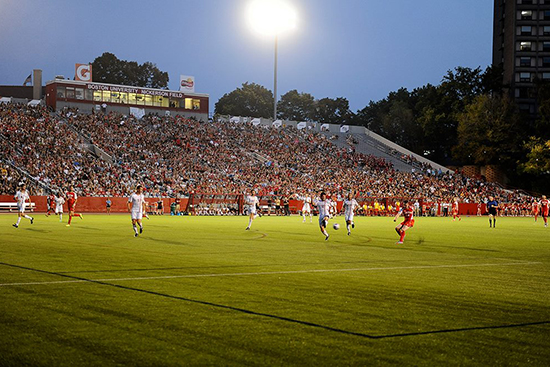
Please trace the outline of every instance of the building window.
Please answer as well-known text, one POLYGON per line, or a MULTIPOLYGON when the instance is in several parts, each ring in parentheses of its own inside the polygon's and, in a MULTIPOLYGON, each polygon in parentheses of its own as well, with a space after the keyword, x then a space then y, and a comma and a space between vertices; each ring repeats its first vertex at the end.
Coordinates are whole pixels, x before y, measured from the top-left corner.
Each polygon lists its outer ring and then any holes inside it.
POLYGON ((532 47, 532 42, 528 42, 524 41, 525 42, 520 42, 520 51, 531 51, 532 47))
POLYGON ((529 57, 521 57, 520 60, 520 66, 525 67, 530 67, 531 65, 531 58, 529 57))
POLYGON ((519 108, 520 112, 526 113, 530 113, 531 109, 531 106, 528 104, 519 104, 519 108))
POLYGON ((85 100, 91 100, 89 101, 93 100, 93 91, 89 89, 87 89, 83 92, 85 92, 85 100))
POLYGON ((533 4, 533 0, 518 0, 518 4, 522 4, 529 5, 533 4))
POLYGON ((521 19, 524 20, 531 20, 533 17, 533 11, 529 10, 524 10, 520 12, 521 16, 521 19))
POLYGON ((521 87, 523 88, 517 88, 516 91, 516 97, 519 98, 530 98, 530 89, 525 87, 521 87))
POLYGON ((549 10, 545 10, 544 13, 543 19, 546 20, 550 20, 550 12, 549 10))
POLYGON ((65 87, 57 86, 57 97, 60 98, 65 98, 65 87))
POLYGON ((542 47, 543 51, 548 52, 550 52, 550 42, 543 42, 543 43, 542 47))
POLYGON ((542 80, 546 81, 550 80, 550 72, 546 72, 542 73, 542 80))
POLYGON ((66 87, 66 98, 69 98, 74 99, 75 97, 75 88, 73 87, 66 87))
POLYGON ((519 81, 522 82, 530 82, 531 80, 531 73, 527 72, 523 72, 519 74, 519 81))
POLYGON ((542 60, 542 66, 545 67, 550 67, 550 57, 543 57, 542 60))
POLYGON ((525 36, 532 35, 532 27, 530 26, 522 26, 521 29, 521 35, 525 36))
POLYGON ((84 89, 80 88, 76 88, 75 91, 75 98, 78 99, 83 100, 84 98, 84 89))

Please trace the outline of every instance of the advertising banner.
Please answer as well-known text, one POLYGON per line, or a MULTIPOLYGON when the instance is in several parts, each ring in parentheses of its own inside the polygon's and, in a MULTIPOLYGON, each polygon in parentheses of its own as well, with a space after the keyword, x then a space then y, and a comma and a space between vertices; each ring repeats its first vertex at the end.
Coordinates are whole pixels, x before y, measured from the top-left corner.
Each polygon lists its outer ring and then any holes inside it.
POLYGON ((195 83, 194 76, 190 76, 180 75, 180 87, 179 91, 182 92, 194 93, 195 91, 195 83))
POLYGON ((88 82, 92 82, 92 65, 86 64, 77 64, 79 63, 75 64, 75 80, 78 81, 88 82))
POLYGON ((347 125, 341 125, 340 128, 340 132, 343 133, 347 133, 349 130, 349 126, 347 125))

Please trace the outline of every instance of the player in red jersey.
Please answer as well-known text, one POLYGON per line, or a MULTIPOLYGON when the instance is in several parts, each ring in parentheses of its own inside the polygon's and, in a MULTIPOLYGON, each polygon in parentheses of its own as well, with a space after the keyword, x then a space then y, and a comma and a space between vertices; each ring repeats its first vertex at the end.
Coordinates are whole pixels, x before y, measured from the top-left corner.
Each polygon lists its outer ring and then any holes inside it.
POLYGON ((409 201, 403 201, 403 206, 396 215, 394 219, 395 223, 397 219, 402 213, 404 217, 404 221, 395 227, 396 232, 401 236, 397 244, 402 244, 405 236, 405 231, 414 226, 414 207, 407 202, 409 201))
POLYGON ((546 197, 547 196, 543 195, 539 205, 540 205, 540 213, 543 218, 545 227, 548 227, 548 222, 549 206, 549 202, 546 197))
POLYGON ((54 193, 50 193, 47 197, 46 199, 47 201, 47 211, 46 216, 50 216, 50 212, 56 213, 55 212, 55 195, 52 194, 54 193))
POLYGON ((533 201, 531 205, 532 211, 532 213, 534 217, 534 221, 537 222, 538 217, 540 208, 539 207, 539 203, 537 201, 533 201))
POLYGON ((77 196, 75 192, 74 193, 74 188, 72 185, 69 192, 66 195, 69 214, 68 224, 65 226, 70 226, 71 224, 72 218, 73 216, 80 217, 80 219, 84 219, 83 218, 82 214, 75 214, 74 211, 76 206, 77 200, 77 196))
POLYGON ((452 204, 452 209, 453 221, 455 221, 457 217, 460 222, 461 219, 459 213, 459 204, 458 199, 456 196, 452 204))

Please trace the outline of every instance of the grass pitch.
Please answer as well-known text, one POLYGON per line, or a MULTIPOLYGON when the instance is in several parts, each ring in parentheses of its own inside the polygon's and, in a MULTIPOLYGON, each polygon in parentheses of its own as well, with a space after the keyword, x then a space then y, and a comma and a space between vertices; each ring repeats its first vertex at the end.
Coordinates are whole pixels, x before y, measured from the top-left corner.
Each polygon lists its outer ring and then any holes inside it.
POLYGON ((495 229, 488 228, 487 218, 467 217, 456 223, 447 218, 417 218, 415 227, 408 232, 404 245, 395 245, 397 238, 391 218, 358 218, 351 236, 347 237, 342 216, 333 221, 343 226, 338 232, 330 228, 331 239, 326 243, 313 217, 313 224, 303 223, 300 217, 263 217, 255 220, 251 231, 243 231, 248 221, 246 217, 152 217, 144 222, 144 235, 134 239, 128 215, 87 215, 68 228, 55 218, 37 214, 33 226, 24 218, 19 229, 11 227, 16 215, 0 215, 0 365, 268 365, 380 365, 393 364, 430 365, 548 365, 550 358, 550 229, 530 218, 500 218, 495 229))

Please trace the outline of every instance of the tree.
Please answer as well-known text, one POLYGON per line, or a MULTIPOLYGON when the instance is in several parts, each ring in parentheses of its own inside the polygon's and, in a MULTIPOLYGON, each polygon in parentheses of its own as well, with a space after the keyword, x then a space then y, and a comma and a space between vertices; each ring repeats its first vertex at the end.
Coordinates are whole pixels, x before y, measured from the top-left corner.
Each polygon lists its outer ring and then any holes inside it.
POLYGON ((312 121, 315 117, 315 113, 316 103, 314 98, 311 94, 305 93, 300 93, 296 90, 292 90, 281 96, 281 98, 277 105, 278 109, 278 118, 295 121, 312 121))
POLYGON ((348 99, 340 97, 335 99, 327 98, 320 99, 317 103, 315 115, 315 120, 321 123, 346 124, 351 123, 354 116, 353 112, 350 109, 348 99))
POLYGON ((134 61, 119 60, 113 53, 105 52, 91 63, 93 72, 92 75, 94 82, 136 86, 140 87, 155 88, 168 88, 169 77, 167 72, 162 72, 154 63, 146 62, 141 65, 134 61))
POLYGON ((466 163, 484 165, 496 165, 510 168, 515 167, 517 160, 522 157, 523 135, 523 122, 516 112, 515 105, 506 97, 482 95, 475 98, 471 104, 467 105, 464 112, 457 115, 459 123, 458 128, 458 143, 453 151, 458 159, 466 163))
POLYGON ((534 137, 531 137, 529 141, 524 145, 528 150, 526 157, 527 161, 519 166, 520 171, 530 174, 539 175, 550 174, 550 140, 546 141, 542 139, 534 137))
POLYGON ((273 108, 274 100, 272 92, 263 86, 253 83, 245 82, 241 87, 229 93, 224 94, 215 105, 215 114, 249 117, 255 117, 271 118, 273 113, 273 108))

